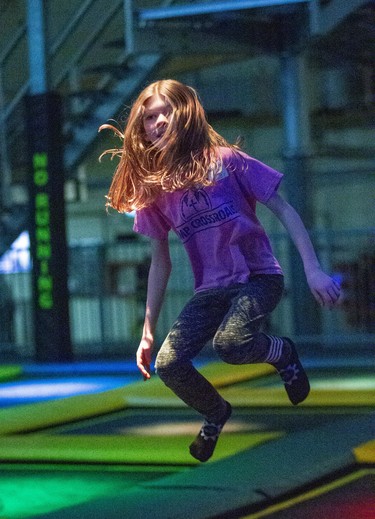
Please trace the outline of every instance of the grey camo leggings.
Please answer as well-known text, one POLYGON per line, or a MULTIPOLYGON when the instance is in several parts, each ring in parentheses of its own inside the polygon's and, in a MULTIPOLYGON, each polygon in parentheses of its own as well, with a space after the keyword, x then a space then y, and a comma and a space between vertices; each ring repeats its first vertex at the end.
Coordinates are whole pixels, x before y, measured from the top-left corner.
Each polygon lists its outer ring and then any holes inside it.
POLYGON ((283 293, 284 281, 282 275, 258 275, 251 278, 248 283, 222 288, 217 288, 199 292, 193 296, 183 309, 161 347, 156 360, 156 370, 163 382, 183 401, 210 421, 214 422, 220 420, 226 409, 225 401, 207 379, 197 371, 192 362, 208 341, 212 340, 214 349, 222 360, 231 364, 263 363, 269 352, 269 338, 259 330, 266 317, 277 305, 283 293))

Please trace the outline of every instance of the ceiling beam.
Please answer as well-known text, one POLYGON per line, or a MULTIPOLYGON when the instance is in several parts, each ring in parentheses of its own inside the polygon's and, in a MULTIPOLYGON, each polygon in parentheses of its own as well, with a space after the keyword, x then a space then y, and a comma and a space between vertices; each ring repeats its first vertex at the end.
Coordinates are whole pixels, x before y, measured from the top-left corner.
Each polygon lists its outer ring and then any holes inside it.
POLYGON ((264 7, 285 6, 292 4, 308 3, 311 0, 226 0, 222 1, 187 4, 165 7, 142 9, 138 10, 138 17, 140 22, 147 22, 167 19, 219 13, 264 7))

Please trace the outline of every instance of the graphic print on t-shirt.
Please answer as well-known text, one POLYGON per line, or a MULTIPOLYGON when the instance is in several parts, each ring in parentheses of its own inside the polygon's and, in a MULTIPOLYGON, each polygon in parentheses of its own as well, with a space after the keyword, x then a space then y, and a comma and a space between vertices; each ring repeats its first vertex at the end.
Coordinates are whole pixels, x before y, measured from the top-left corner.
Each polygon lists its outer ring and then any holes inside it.
POLYGON ((201 212, 206 210, 211 209, 211 201, 204 189, 197 189, 190 191, 186 191, 183 195, 181 199, 180 208, 181 215, 184 221, 188 221, 191 217, 201 212))
POLYGON ((210 228, 220 226, 240 216, 240 214, 235 207, 232 200, 222 201, 218 206, 213 206, 212 200, 205 188, 187 191, 182 195, 180 203, 180 215, 183 223, 176 227, 176 233, 185 244, 194 234, 210 228))

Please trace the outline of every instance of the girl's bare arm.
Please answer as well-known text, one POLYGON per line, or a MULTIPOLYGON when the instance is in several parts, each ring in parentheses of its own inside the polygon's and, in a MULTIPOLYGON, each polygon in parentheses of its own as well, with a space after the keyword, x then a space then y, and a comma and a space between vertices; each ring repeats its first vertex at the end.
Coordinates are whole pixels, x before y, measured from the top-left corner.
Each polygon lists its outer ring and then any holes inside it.
POLYGON ((168 240, 161 240, 151 239, 151 262, 148 279, 147 295, 145 317, 142 336, 136 355, 138 369, 140 370, 145 380, 151 378, 150 368, 154 339, 157 322, 164 298, 164 296, 171 270, 171 263, 168 240))
POLYGON ((322 306, 332 307, 337 303, 340 293, 340 287, 337 282, 328 275, 322 271, 321 267, 308 233, 300 217, 293 207, 287 202, 276 192, 275 192, 265 205, 275 214, 282 223, 288 232, 298 251, 302 259, 307 280, 309 286, 311 291, 318 303, 322 306))

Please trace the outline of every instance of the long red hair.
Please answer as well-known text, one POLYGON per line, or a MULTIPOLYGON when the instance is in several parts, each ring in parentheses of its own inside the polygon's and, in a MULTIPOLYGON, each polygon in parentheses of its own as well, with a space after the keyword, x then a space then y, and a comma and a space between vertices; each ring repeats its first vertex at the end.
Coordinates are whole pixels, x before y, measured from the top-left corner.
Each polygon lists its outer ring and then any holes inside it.
POLYGON ((123 142, 122 148, 107 149, 101 156, 109 153, 113 157, 118 156, 120 160, 117 166, 108 192, 106 206, 114 208, 119 212, 128 212, 141 209, 152 204, 160 193, 199 186, 211 185, 222 166, 218 151, 218 147, 240 148, 237 144, 231 145, 208 124, 203 107, 194 89, 175 80, 158 80, 149 85, 139 94, 130 111, 124 132, 110 124, 104 124, 98 130, 111 129, 123 142), (147 140, 143 126, 143 114, 145 101, 155 94, 162 95, 172 108, 172 124, 168 125, 164 138, 167 143, 161 150, 147 140))

